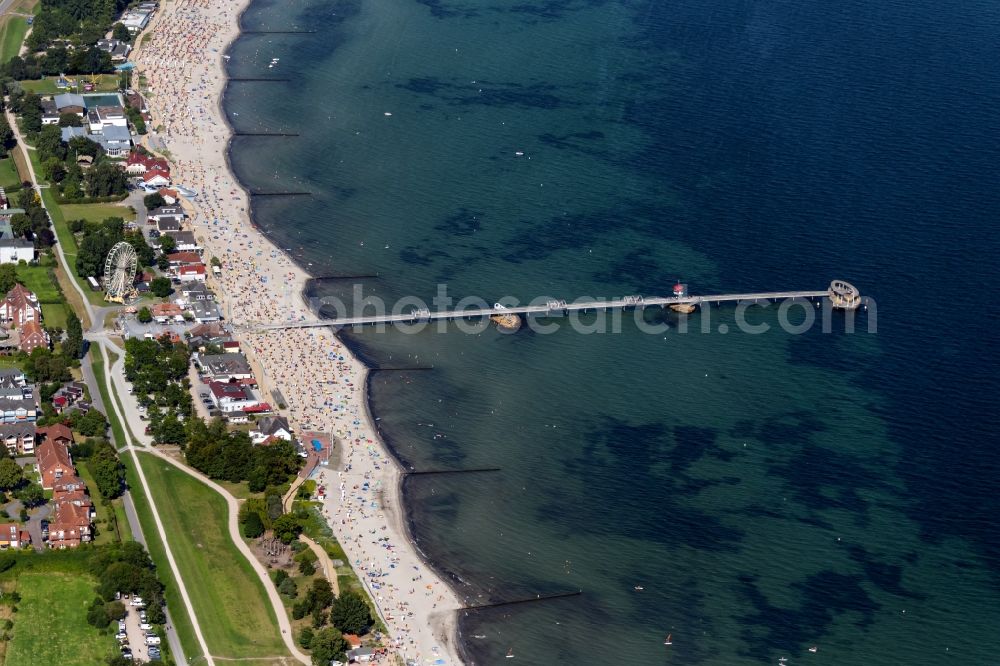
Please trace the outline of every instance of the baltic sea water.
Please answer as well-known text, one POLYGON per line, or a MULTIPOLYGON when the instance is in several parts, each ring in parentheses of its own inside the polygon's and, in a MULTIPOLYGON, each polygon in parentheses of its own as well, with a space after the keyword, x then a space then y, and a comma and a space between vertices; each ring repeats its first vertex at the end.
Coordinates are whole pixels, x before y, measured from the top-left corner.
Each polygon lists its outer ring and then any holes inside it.
MULTIPOLYGON (((554 0, 255 0, 243 19, 246 28, 315 32, 244 36, 231 48, 230 75, 288 77, 289 83, 230 83, 224 105, 237 128, 299 132, 300 138, 236 138, 231 159, 243 184, 255 190, 309 190, 312 198, 256 198, 254 220, 316 275, 367 275, 364 292, 386 299, 433 296, 442 283, 452 296, 574 298, 666 293, 679 277, 700 293, 823 288, 833 278, 849 279, 877 301, 878 331, 740 334, 732 307, 715 309, 708 329, 650 335, 625 318, 618 333, 581 334, 564 325, 554 334, 357 332, 347 339, 371 364, 433 364, 433 371, 372 374, 371 403, 385 436, 405 464, 417 469, 501 467, 498 473, 420 478, 406 484, 414 535, 425 553, 473 604, 582 589, 581 597, 473 613, 462 619, 463 643, 475 664, 499 663, 509 649, 527 664, 711 664, 802 663, 891 665, 992 662, 1000 619, 999 451, 995 434, 997 257, 1000 250, 1000 85, 995 66, 1000 6, 985 2, 781 2, 554 0)), ((352 282, 321 282, 320 294, 345 297, 352 282)), ((754 321, 777 324, 773 308, 753 315, 754 321)))

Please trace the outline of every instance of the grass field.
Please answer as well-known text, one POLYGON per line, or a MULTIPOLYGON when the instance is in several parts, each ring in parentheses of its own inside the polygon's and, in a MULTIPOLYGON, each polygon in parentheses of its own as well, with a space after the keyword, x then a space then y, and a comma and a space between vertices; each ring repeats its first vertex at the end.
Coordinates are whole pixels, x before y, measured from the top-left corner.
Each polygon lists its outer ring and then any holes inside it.
POLYGON ((229 539, 227 525, 227 506, 222 496, 169 463, 140 452, 140 460, 181 573, 185 579, 196 615, 203 620, 201 625, 211 653, 216 656, 237 659, 285 655, 286 651, 276 626, 276 620, 262 584, 251 567, 229 539))
POLYGON ((11 157, 0 159, 0 186, 9 190, 20 186, 21 181, 13 158, 11 157))
POLYGON ((61 206, 63 215, 66 220, 83 219, 93 222, 100 222, 109 217, 120 217, 127 221, 131 221, 135 219, 135 212, 126 206, 120 206, 105 204, 63 204, 61 206))
POLYGON ((117 415, 117 410, 112 409, 112 397, 108 392, 105 376, 105 366, 100 346, 96 344, 92 344, 89 351, 92 361, 92 367, 98 387, 110 425, 114 443, 116 447, 126 446, 127 442, 125 431, 117 415))
POLYGON ((166 557, 165 550, 157 532, 148 501, 142 489, 131 455, 122 455, 122 460, 126 468, 126 478, 145 539, 147 549, 157 568, 158 577, 165 586, 164 595, 171 618, 183 648, 184 654, 189 663, 196 664, 204 661, 200 658, 201 652, 193 628, 166 557))
POLYGON ((49 269, 53 263, 50 259, 43 258, 37 266, 25 265, 17 265, 16 270, 17 278, 30 290, 35 293, 40 303, 63 303, 62 297, 49 275, 49 269))
MULTIPOLYGON (((57 77, 53 76, 35 80, 24 80, 19 82, 23 89, 40 94, 55 94, 65 92, 77 92, 75 87, 71 90, 62 90, 56 87, 56 81, 57 77)), ((91 92, 117 92, 119 79, 117 74, 102 74, 97 76, 97 81, 95 89, 91 92)), ((90 82, 90 78, 88 74, 82 79, 80 92, 84 93, 88 92, 82 88, 83 85, 90 82)))
POLYGON ((117 652, 113 635, 102 635, 86 622, 86 608, 95 596, 93 579, 86 575, 50 572, 46 573, 22 573, 17 579, 17 591, 22 596, 14 622, 13 637, 7 651, 5 666, 30 666, 48 664, 91 666, 103 663, 107 657, 117 652))
POLYGON ((8 16, 4 20, 0 29, 0 61, 5 63, 18 54, 28 29, 27 18, 19 16, 8 16))

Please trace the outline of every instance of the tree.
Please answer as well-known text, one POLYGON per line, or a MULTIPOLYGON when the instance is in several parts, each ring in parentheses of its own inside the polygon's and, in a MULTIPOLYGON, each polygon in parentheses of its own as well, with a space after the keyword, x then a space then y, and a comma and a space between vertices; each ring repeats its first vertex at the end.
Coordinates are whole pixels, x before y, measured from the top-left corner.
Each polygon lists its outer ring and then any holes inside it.
POLYGON ((90 197, 102 197, 122 195, 127 194, 128 178, 124 170, 118 165, 109 161, 101 161, 87 171, 84 175, 85 190, 90 197))
POLYGON ((131 41, 131 34, 125 25, 119 22, 114 24, 112 35, 113 39, 123 42, 127 42, 131 41))
POLYGON ((298 518, 291 514, 283 514, 273 521, 272 528, 276 537, 280 539, 283 543, 288 544, 295 540, 302 531, 302 526, 298 518))
POLYGON ((165 201, 159 193, 153 193, 145 196, 143 199, 144 206, 149 210, 155 209, 165 205, 165 201))
POLYGON ((151 322, 153 318, 151 312, 149 308, 144 306, 137 311, 137 320, 141 323, 147 323, 151 322))
POLYGON ((57 157, 60 161, 66 159, 66 145, 62 141, 60 128, 55 125, 45 125, 38 134, 36 141, 36 148, 39 158, 43 163, 52 157, 57 157))
POLYGON ((80 320, 74 311, 71 309, 67 317, 66 338, 62 343, 62 350, 65 355, 70 358, 82 358, 84 349, 84 342, 82 324, 80 320))
POLYGON ((315 574, 315 566, 311 561, 307 559, 303 559, 299 564, 298 568, 300 573, 305 576, 309 576, 315 574))
POLYGON ((306 625, 301 631, 299 635, 298 642, 300 646, 305 649, 310 649, 313 641, 314 634, 312 628, 306 625))
POLYGON ((165 277, 157 277, 151 281, 150 286, 152 293, 158 297, 166 297, 173 291, 170 280, 165 277))
POLYGON ((0 264, 0 291, 4 294, 8 293, 13 288, 17 282, 16 268, 14 264, 7 263, 5 264, 0 264))
POLYGON ((82 127, 82 118, 75 113, 71 112, 60 113, 58 124, 59 127, 82 127))
POLYGON ((124 492, 125 484, 125 469, 116 454, 113 448, 109 443, 105 442, 95 453, 91 460, 90 465, 100 495, 106 499, 112 499, 118 497, 124 492))
POLYGON ((365 634, 372 624, 372 618, 369 607, 363 598, 353 592, 344 592, 333 604, 331 611, 331 623, 344 633, 365 634))
POLYGON ((324 578, 318 578, 313 581, 311 588, 308 593, 308 596, 312 601, 313 608, 324 609, 330 606, 335 599, 330 582, 324 578))
POLYGON ((264 532, 264 527, 259 515, 254 512, 248 514, 247 518, 243 523, 243 531, 246 538, 251 539, 260 537, 264 532))
POLYGON ((21 501, 24 506, 31 508, 45 504, 44 492, 40 485, 34 483, 30 483, 15 492, 15 497, 21 501))
POLYGON ((297 586, 293 578, 285 578, 278 586, 278 591, 287 597, 294 599, 297 595, 297 586))
POLYGON ((127 610, 123 603, 119 601, 112 601, 105 604, 104 607, 109 621, 116 621, 122 619, 126 616, 127 610))
POLYGON ((9 458, 0 460, 0 490, 9 490, 20 486, 24 480, 23 470, 15 461, 9 458))
POLYGON ((0 115, 0 154, 6 155, 7 151, 14 146, 15 142, 14 135, 5 115, 0 115))
POLYGON ((338 629, 328 627, 314 633, 311 644, 312 658, 313 664, 317 666, 328 666, 332 660, 344 661, 348 645, 338 629))
POLYGON ((165 254, 173 253, 176 249, 176 242, 174 238, 170 236, 164 235, 159 238, 161 251, 165 254))
POLYGON ((104 602, 101 598, 96 598, 89 607, 87 614, 87 622, 101 630, 110 624, 110 620, 106 611, 104 602))

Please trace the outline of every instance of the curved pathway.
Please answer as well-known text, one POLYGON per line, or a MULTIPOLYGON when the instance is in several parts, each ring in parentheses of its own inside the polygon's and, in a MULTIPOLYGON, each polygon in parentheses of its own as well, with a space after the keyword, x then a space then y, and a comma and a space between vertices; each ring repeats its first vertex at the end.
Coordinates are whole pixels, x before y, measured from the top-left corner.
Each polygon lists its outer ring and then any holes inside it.
POLYGON ((327 552, 318 544, 304 534, 300 534, 299 539, 308 546, 316 554, 324 575, 330 583, 334 593, 338 598, 340 595, 339 582, 337 572, 327 552))

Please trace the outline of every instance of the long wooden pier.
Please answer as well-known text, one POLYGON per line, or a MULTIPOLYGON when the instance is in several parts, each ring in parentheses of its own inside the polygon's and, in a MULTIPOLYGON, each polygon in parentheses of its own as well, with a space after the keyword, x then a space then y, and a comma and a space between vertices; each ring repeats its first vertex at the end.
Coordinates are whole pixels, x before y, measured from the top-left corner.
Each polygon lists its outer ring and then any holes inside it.
POLYGON ((795 299, 830 298, 835 308, 854 309, 860 305, 860 296, 856 288, 845 282, 836 279, 827 290, 760 292, 712 295, 649 297, 637 295, 605 300, 593 300, 569 302, 562 300, 549 300, 543 304, 506 307, 502 309, 494 308, 476 308, 432 311, 418 308, 405 313, 360 316, 279 323, 264 323, 250 327, 259 330, 271 330, 328 326, 339 327, 378 324, 411 324, 430 321, 489 317, 498 314, 512 314, 530 316, 564 316, 570 313, 617 309, 641 309, 649 307, 692 306, 710 303, 765 301, 795 299))

